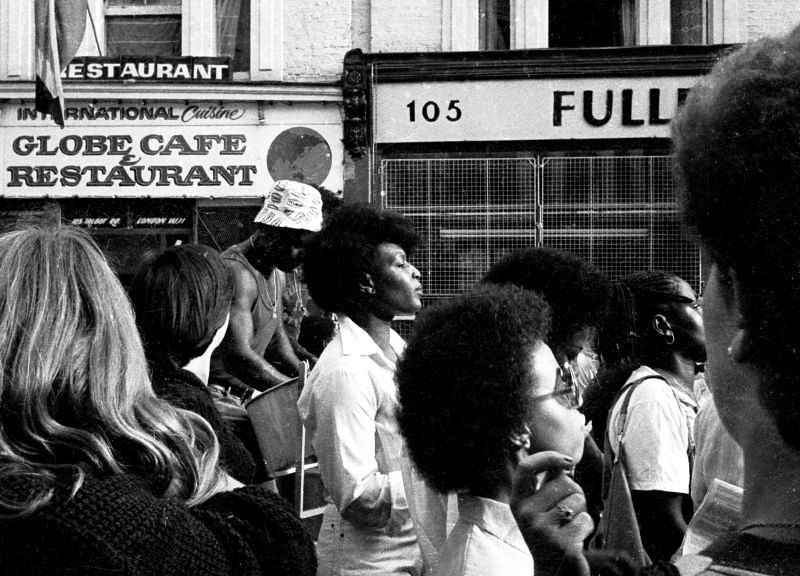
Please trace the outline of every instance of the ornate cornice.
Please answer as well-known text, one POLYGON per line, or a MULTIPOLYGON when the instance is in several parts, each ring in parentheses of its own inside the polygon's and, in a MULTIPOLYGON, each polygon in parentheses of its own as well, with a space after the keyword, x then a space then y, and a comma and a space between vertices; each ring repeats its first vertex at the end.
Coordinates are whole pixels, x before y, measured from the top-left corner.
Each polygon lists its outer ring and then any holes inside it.
POLYGON ((344 131, 343 141, 345 149, 356 159, 366 155, 369 136, 369 87, 368 71, 365 56, 360 49, 354 49, 347 52, 344 59, 344 66, 342 78, 342 92, 344 115, 343 127, 344 131))

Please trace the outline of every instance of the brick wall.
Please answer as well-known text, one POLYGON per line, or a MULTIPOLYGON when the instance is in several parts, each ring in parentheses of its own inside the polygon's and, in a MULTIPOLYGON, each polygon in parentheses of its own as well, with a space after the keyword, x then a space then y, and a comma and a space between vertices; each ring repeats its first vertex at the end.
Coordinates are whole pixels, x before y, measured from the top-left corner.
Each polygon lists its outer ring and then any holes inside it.
POLYGON ((370 51, 375 52, 395 52, 399 51, 428 52, 441 51, 442 41, 441 23, 442 15, 442 0, 405 0, 401 2, 394 0, 373 0, 371 11, 371 42, 370 51))
POLYGON ((339 82, 344 54, 352 47, 351 13, 349 0, 284 0, 284 80, 288 82, 339 82))
POLYGON ((401 3, 393 0, 284 0, 284 82, 334 82, 339 80, 344 53, 351 48, 358 47, 367 52, 407 51, 440 51, 442 44, 442 0, 407 0, 401 3))
POLYGON ((746 40, 753 40, 765 36, 772 36, 784 34, 800 24, 800 1, 796 0, 746 0, 746 40))

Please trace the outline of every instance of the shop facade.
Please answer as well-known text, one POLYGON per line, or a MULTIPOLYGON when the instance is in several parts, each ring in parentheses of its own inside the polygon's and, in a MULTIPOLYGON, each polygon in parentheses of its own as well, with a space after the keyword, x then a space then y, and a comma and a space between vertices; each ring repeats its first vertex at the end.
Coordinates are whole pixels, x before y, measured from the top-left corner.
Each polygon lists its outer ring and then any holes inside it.
MULTIPOLYGON (((63 222, 89 230, 125 283, 129 278, 144 251, 181 242, 200 242, 222 250, 251 234, 252 220, 274 180, 296 179, 337 191, 342 189, 342 163, 340 90, 336 86, 302 85, 235 85, 221 76, 219 84, 201 78, 194 84, 165 82, 127 86, 124 81, 68 82, 69 91, 78 95, 67 99, 63 130, 34 110, 31 98, 6 98, 0 105, 0 225, 5 229, 23 224, 63 222)), ((93 58, 72 62, 72 73, 92 71, 93 58)), ((198 58, 184 59, 187 67, 198 58)), ((145 67, 149 59, 137 59, 145 67)))
POLYGON ((670 120, 692 86, 713 64, 726 46, 658 46, 623 48, 422 54, 364 54, 354 50, 345 57, 343 78, 345 146, 356 159, 357 186, 345 190, 346 199, 367 201, 412 217, 423 240, 414 261, 422 271, 427 301, 445 298, 472 288, 492 263, 514 249, 529 246, 550 246, 565 249, 589 260, 614 278, 645 269, 674 271, 700 288, 700 255, 680 227, 670 156, 670 120))

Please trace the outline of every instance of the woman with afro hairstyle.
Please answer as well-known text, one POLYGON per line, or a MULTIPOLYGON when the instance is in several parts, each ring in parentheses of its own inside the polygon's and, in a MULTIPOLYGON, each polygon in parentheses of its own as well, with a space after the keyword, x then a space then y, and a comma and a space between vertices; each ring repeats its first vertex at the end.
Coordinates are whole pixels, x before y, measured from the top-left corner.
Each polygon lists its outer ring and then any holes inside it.
MULTIPOLYGON (((486 285, 474 291, 441 303, 419 315, 398 372, 401 407, 399 421, 414 463, 428 483, 441 493, 458 492, 460 517, 439 553, 438 573, 454 576, 481 576, 485 575, 526 576, 533 574, 533 560, 510 509, 513 473, 518 463, 530 453, 552 450, 562 453, 563 468, 571 468, 582 458, 585 419, 578 409, 581 397, 574 381, 567 379, 546 342, 550 323, 549 307, 537 293, 514 286, 486 285)), ((558 506, 558 524, 574 522, 591 525, 579 487, 575 485, 558 506)))
POLYGON ((395 366, 405 346, 402 338, 389 326, 396 316, 415 314, 421 307, 422 288, 419 271, 408 261, 418 241, 410 221, 397 214, 357 205, 340 207, 306 247, 303 271, 312 299, 324 310, 335 313, 339 331, 321 353, 297 404, 309 432, 320 466, 322 478, 330 504, 325 511, 318 541, 319 575, 358 575, 419 574, 421 559, 414 523, 410 515, 403 478, 404 445, 395 416, 397 402, 394 378, 395 366))
POLYGON ((549 247, 529 247, 512 252, 493 264, 483 277, 482 282, 497 284, 512 284, 541 293, 552 310, 552 326, 548 343, 560 364, 570 362, 577 367, 577 360, 591 348, 596 329, 603 323, 611 295, 611 283, 605 275, 591 264, 578 256, 565 251, 549 247))

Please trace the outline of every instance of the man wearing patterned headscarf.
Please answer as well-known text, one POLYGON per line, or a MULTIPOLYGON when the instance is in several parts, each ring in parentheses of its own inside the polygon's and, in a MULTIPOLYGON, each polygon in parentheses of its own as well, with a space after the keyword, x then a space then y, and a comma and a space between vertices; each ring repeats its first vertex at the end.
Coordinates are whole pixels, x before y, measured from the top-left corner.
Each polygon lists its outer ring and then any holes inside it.
POLYGON ((223 344, 212 359, 212 384, 240 392, 251 389, 264 390, 287 380, 295 374, 284 374, 263 357, 268 345, 281 361, 281 366, 295 371, 300 363, 285 333, 282 320, 282 295, 284 290, 285 276, 277 271, 291 272, 300 264, 303 237, 320 230, 322 222, 322 204, 319 192, 312 186, 294 181, 282 180, 275 183, 265 198, 264 206, 255 218, 258 228, 248 239, 226 250, 223 255, 234 281, 234 295, 231 308, 230 325, 223 344))

